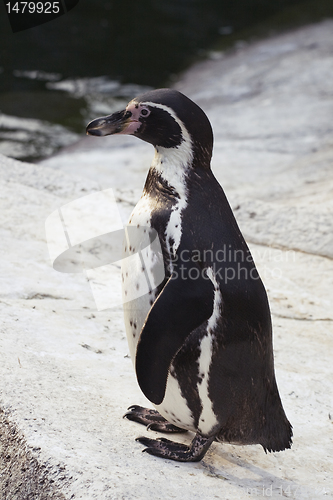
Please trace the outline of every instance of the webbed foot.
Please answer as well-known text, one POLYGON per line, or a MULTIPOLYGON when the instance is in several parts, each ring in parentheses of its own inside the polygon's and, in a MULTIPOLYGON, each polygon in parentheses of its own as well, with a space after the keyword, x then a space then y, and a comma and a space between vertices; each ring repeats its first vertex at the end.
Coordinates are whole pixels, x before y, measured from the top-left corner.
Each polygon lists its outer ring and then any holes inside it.
POLYGON ((204 437, 197 433, 189 446, 179 443, 174 442, 164 438, 160 438, 156 440, 144 437, 138 438, 135 440, 148 447, 143 450, 143 451, 155 456, 182 462, 193 462, 200 461, 204 456, 215 437, 215 436, 207 438, 204 437))
POLYGON ((187 431, 168 422, 158 411, 142 407, 137 405, 132 405, 134 406, 129 407, 127 412, 125 413, 124 418, 140 423, 147 426, 147 430, 152 430, 167 433, 186 433, 187 431))

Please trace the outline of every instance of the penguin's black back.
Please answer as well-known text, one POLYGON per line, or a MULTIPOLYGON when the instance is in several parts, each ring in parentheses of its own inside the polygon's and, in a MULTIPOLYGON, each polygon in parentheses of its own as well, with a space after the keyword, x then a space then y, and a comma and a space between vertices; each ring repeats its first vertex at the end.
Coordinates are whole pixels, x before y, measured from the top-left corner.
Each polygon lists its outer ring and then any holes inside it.
MULTIPOLYGON (((202 255, 201 267, 215 266, 215 275, 219 285, 222 297, 221 311, 214 330, 214 343, 209 372, 208 390, 214 412, 217 416, 221 428, 218 434, 218 440, 242 444, 261 444, 266 451, 280 451, 291 446, 292 429, 283 409, 275 379, 272 340, 271 316, 266 291, 258 274, 249 250, 238 226, 223 190, 210 170, 203 170, 190 173, 188 184, 192 187, 188 192, 188 203, 183 213, 183 234, 177 254, 181 255, 183 250, 194 249, 198 252, 193 253, 196 260, 199 251, 202 255), (218 250, 224 251, 225 261, 218 262, 215 260, 218 250), (226 273, 230 276, 235 272, 235 278, 225 281, 226 273)), ((175 375, 194 415, 199 415, 201 410, 201 400, 192 388, 193 381, 201 381, 196 361, 199 355, 198 347, 207 330, 207 321, 191 333, 173 361, 175 375), (192 384, 188 385, 188 380, 192 380, 192 384)), ((189 315, 193 312, 189 309, 181 311, 185 315, 189 315)))

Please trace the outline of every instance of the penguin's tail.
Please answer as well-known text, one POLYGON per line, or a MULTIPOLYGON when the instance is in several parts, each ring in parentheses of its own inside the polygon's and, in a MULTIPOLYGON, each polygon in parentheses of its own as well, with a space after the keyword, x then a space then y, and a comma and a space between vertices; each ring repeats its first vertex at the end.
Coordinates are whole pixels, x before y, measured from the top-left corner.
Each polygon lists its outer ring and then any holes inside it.
POLYGON ((278 391, 277 390, 266 406, 265 419, 265 424, 262 430, 262 439, 259 441, 266 453, 269 452, 276 452, 291 448, 293 435, 292 426, 285 414, 278 391))
POLYGON ((261 443, 265 453, 270 452, 275 452, 282 451, 286 449, 290 449, 292 444, 292 438, 293 434, 292 430, 292 426, 285 416, 284 421, 282 426, 280 421, 279 426, 272 425, 271 427, 272 429, 261 443))

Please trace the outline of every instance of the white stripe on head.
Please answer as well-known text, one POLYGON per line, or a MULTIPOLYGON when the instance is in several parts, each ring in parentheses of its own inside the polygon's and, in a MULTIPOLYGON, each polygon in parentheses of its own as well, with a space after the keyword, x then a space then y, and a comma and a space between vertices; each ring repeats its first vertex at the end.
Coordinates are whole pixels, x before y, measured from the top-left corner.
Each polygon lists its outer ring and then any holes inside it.
POLYGON ((173 208, 166 228, 165 235, 166 244, 169 254, 175 255, 180 243, 182 232, 182 211, 187 205, 187 199, 186 178, 192 162, 193 158, 192 139, 185 126, 172 109, 165 105, 147 101, 140 103, 140 105, 158 108, 169 113, 179 126, 181 130, 183 140, 181 144, 175 147, 167 148, 159 146, 155 146, 155 155, 151 167, 156 172, 175 190, 179 197, 173 208))
POLYGON ((177 116, 173 109, 165 105, 147 101, 139 103, 142 106, 148 106, 157 108, 167 112, 174 119, 181 129, 183 140, 181 144, 175 147, 168 148, 164 148, 160 146, 155 147, 156 151, 152 166, 170 185, 174 187, 180 197, 185 196, 185 178, 193 159, 192 139, 184 124, 177 116))

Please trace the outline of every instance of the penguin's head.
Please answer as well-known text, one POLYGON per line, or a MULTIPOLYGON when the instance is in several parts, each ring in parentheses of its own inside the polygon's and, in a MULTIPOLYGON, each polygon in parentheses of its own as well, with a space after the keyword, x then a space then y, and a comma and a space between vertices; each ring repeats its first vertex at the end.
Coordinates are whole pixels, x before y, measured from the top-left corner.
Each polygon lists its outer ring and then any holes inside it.
POLYGON ((200 107, 187 97, 178 91, 169 89, 158 89, 142 94, 131 100, 124 110, 112 114, 108 116, 95 119, 88 124, 86 130, 88 135, 102 136, 116 134, 122 134, 133 135, 153 145, 156 150, 163 148, 167 150, 180 150, 184 147, 190 147, 192 151, 192 156, 202 163, 209 165, 213 146, 213 135, 210 123, 206 115, 200 107))

